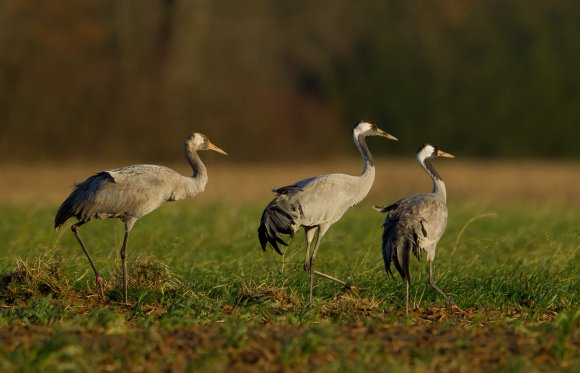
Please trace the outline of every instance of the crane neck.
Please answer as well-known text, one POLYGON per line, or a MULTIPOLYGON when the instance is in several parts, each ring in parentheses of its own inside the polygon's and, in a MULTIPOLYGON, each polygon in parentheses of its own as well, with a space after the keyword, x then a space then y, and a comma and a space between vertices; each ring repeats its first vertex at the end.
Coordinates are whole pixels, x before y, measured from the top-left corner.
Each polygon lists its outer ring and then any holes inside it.
POLYGON ((441 177, 435 169, 431 163, 430 159, 426 159, 422 161, 420 159, 419 162, 424 169, 430 176, 432 179, 433 184, 432 193, 440 197, 444 203, 446 200, 446 187, 444 182, 441 177))
POLYGON ((193 148, 186 145, 185 148, 185 156, 192 169, 192 174, 190 187, 192 194, 195 194, 203 191, 208 179, 207 170, 205 166, 201 160, 198 154, 193 148))
POLYGON ((362 176, 372 173, 374 176, 374 160, 370 152, 366 143, 366 137, 362 133, 358 137, 354 136, 354 142, 359 152, 364 163, 364 167, 363 169, 362 176))

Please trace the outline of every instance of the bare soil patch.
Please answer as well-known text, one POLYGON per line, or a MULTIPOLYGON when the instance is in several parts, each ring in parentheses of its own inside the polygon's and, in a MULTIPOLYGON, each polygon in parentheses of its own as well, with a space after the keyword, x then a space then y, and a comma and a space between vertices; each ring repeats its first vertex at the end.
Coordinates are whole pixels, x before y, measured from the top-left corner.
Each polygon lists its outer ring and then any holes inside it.
MULTIPOLYGON (((277 325, 223 325, 217 324, 192 326, 176 329, 145 328, 122 334, 110 334, 97 330, 57 330, 44 326, 12 327, 0 329, 0 343, 2 354, 27 353, 49 349, 56 355, 73 345, 79 346, 79 354, 91 353, 93 358, 88 362, 100 371, 185 371, 192 368, 211 369, 222 371, 257 371, 323 370, 338 364, 356 367, 362 360, 366 366, 394 366, 431 371, 450 371, 454 372, 487 371, 514 368, 523 361, 536 371, 568 370, 577 367, 580 342, 578 329, 565 344, 569 352, 564 356, 559 356, 556 346, 558 334, 538 327, 524 328, 502 325, 483 328, 473 327, 451 327, 440 322, 407 326, 387 325, 366 326, 359 323, 329 328, 325 326, 277 325)), ((29 356, 35 358, 46 356, 37 352, 29 356)))

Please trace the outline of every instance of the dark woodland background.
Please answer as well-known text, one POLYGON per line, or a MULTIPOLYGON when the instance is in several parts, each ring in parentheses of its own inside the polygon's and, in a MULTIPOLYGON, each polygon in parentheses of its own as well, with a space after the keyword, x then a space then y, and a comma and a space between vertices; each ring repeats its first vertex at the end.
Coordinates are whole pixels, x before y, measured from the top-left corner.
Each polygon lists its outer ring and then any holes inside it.
POLYGON ((397 146, 372 144, 374 153, 411 157, 418 145, 427 141, 462 157, 497 158, 579 158, 580 147, 580 0, 428 0, 424 1, 364 0, 273 1, 261 0, 75 0, 0 0, 0 162, 122 159, 154 162, 182 160, 181 144, 189 132, 201 131, 230 153, 232 161, 271 161, 356 155, 350 143, 350 128, 361 119, 368 119, 401 139, 397 146))

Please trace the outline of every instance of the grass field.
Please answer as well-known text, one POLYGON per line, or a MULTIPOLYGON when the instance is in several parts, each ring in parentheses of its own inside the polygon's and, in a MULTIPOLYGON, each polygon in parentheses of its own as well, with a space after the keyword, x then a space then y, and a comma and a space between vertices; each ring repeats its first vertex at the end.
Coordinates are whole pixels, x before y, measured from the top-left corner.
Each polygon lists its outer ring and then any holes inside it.
MULTIPOLYGON (((477 178, 459 179, 460 170, 440 168, 463 189, 454 190, 450 181, 449 226, 439 245, 434 270, 439 286, 453 298, 461 310, 449 311, 441 297, 426 285, 425 263, 412 262, 412 313, 405 318, 404 287, 400 278, 387 277, 381 258, 380 239, 382 216, 368 206, 392 200, 401 188, 414 189, 402 195, 430 188, 428 181, 417 169, 417 178, 393 188, 384 198, 376 189, 366 201, 351 210, 329 231, 322 243, 317 262, 321 270, 364 287, 353 293, 321 278, 316 280, 314 305, 308 307, 308 276, 303 272, 304 234, 297 234, 284 256, 261 252, 256 234, 260 213, 270 197, 267 188, 288 182, 271 173, 272 182, 257 178, 254 187, 241 183, 237 193, 219 194, 212 188, 211 169, 208 197, 167 205, 138 222, 129 240, 130 306, 122 305, 119 250, 123 234, 122 223, 111 220, 88 224, 80 231, 105 279, 106 300, 97 297, 91 268, 69 229, 53 232, 52 223, 58 200, 28 192, 0 202, 0 238, 3 246, 0 261, 0 371, 233 371, 365 371, 370 369, 386 371, 578 371, 580 367, 580 275, 580 227, 579 192, 565 184, 578 176, 561 170, 579 171, 577 165, 562 165, 557 177, 544 178, 549 171, 531 173, 519 164, 512 171, 525 173, 528 181, 519 187, 529 198, 526 202, 506 178, 510 196, 493 198, 495 191, 480 187, 477 178), (559 192, 547 200, 549 182, 558 183, 559 192), (244 190, 266 189, 265 200, 244 190)), ((68 185, 81 178, 71 178, 60 191, 48 188, 48 195, 68 193, 68 185)), ((489 172, 508 175, 509 166, 487 167, 489 172)), ((218 173, 216 179, 234 177, 218 173)), ((37 180, 39 189, 48 182, 37 180)), ((380 188, 389 188, 383 179, 380 188)))

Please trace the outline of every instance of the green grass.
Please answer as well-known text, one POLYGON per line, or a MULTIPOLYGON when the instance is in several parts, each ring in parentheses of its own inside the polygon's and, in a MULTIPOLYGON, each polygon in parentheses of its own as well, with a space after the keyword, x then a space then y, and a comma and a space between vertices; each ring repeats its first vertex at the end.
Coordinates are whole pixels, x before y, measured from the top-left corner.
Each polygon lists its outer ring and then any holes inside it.
POLYGON ((0 206, 0 238, 2 253, 0 264, 0 371, 124 369, 135 370, 147 363, 159 369, 227 370, 252 366, 270 370, 292 369, 359 371, 384 367, 394 371, 451 369, 458 370, 465 365, 488 367, 494 370, 519 371, 553 369, 574 371, 579 366, 580 212, 575 208, 487 207, 467 204, 450 206, 449 226, 438 247, 434 270, 438 285, 455 300, 461 311, 449 312, 442 298, 426 284, 425 264, 413 259, 411 297, 414 310, 408 319, 404 314, 404 286, 398 275, 393 280, 385 274, 380 247, 382 216, 363 204, 351 210, 328 233, 321 244, 317 264, 321 270, 364 287, 353 294, 321 278, 316 279, 314 304, 308 308, 309 279, 302 269, 304 257, 304 233, 297 234, 284 256, 260 251, 256 233, 262 206, 202 205, 190 201, 161 208, 137 223, 129 240, 130 306, 122 305, 119 250, 123 235, 122 223, 114 220, 91 222, 79 230, 106 282, 106 301, 96 297, 93 272, 68 227, 57 233, 51 228, 56 206, 0 206), (496 216, 481 217, 466 225, 470 219, 492 211, 496 216), (489 359, 478 359, 483 351, 489 359))

